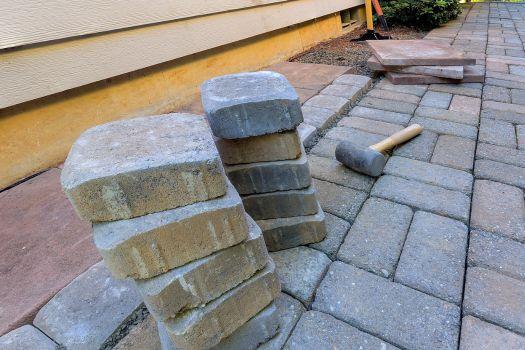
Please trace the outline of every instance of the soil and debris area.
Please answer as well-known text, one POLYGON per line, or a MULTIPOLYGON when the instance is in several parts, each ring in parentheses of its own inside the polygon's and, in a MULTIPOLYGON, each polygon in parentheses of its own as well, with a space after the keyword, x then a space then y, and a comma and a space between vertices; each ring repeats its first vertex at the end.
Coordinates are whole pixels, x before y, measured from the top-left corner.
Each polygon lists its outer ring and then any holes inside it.
MULTIPOLYGON (((366 42, 360 41, 352 41, 352 39, 356 39, 366 32, 366 28, 363 27, 331 40, 320 43, 312 48, 293 57, 288 61, 293 62, 325 64, 351 67, 349 73, 363 75, 373 76, 373 72, 368 69, 366 62, 371 55, 371 51, 366 42)), ((392 38, 400 40, 413 39, 421 39, 428 33, 407 27, 396 26, 390 29, 390 34, 392 38)), ((376 29, 381 35, 388 35, 388 33, 376 29)))

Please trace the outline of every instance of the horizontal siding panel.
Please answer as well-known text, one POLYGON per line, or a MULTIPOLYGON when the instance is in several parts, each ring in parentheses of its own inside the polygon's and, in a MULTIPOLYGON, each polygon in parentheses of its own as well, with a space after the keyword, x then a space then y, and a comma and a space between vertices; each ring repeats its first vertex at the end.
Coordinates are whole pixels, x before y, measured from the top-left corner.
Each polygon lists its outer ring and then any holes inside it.
POLYGON ((152 24, 210 14, 288 1, 293 0, 148 0, 45 0, 12 0, 0 10, 0 49, 37 43, 72 37, 152 24))
POLYGON ((0 55, 0 77, 3 87, 0 91, 0 108, 3 108, 119 75, 255 36, 363 4, 363 0, 297 0, 277 4, 202 17, 98 35, 78 39, 5 52, 0 55))

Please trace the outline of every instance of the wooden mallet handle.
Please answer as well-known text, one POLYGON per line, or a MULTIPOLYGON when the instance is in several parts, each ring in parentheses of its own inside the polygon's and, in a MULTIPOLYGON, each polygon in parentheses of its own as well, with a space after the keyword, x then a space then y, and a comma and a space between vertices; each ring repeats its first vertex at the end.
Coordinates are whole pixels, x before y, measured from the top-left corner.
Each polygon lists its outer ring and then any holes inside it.
POLYGON ((374 145, 369 146, 379 152, 383 153, 388 150, 392 149, 393 147, 403 143, 409 140, 418 135, 422 132, 423 128, 420 124, 413 124, 402 130, 395 133, 389 137, 374 145))

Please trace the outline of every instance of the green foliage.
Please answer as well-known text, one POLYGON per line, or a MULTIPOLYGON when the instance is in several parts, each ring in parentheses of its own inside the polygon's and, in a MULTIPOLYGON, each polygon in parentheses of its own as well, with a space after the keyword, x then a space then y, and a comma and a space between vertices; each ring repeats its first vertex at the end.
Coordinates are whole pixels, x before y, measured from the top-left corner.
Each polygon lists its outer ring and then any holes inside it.
POLYGON ((439 26, 458 16, 461 12, 461 7, 458 0, 388 0, 380 2, 385 16, 389 24, 397 24, 416 28, 424 30, 428 30, 439 26))

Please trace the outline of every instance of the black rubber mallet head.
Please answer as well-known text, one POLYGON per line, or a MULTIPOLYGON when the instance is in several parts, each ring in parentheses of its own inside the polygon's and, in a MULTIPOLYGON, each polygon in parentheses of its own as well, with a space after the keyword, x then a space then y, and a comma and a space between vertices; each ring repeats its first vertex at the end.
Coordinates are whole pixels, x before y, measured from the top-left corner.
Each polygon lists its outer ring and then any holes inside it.
POLYGON ((405 142, 420 134, 424 128, 418 124, 413 124, 406 128, 395 133, 381 142, 368 147, 364 147, 354 144, 349 141, 342 141, 336 146, 335 155, 337 160, 352 170, 372 176, 377 176, 381 175, 387 159, 384 152, 391 149, 395 146, 405 142))

